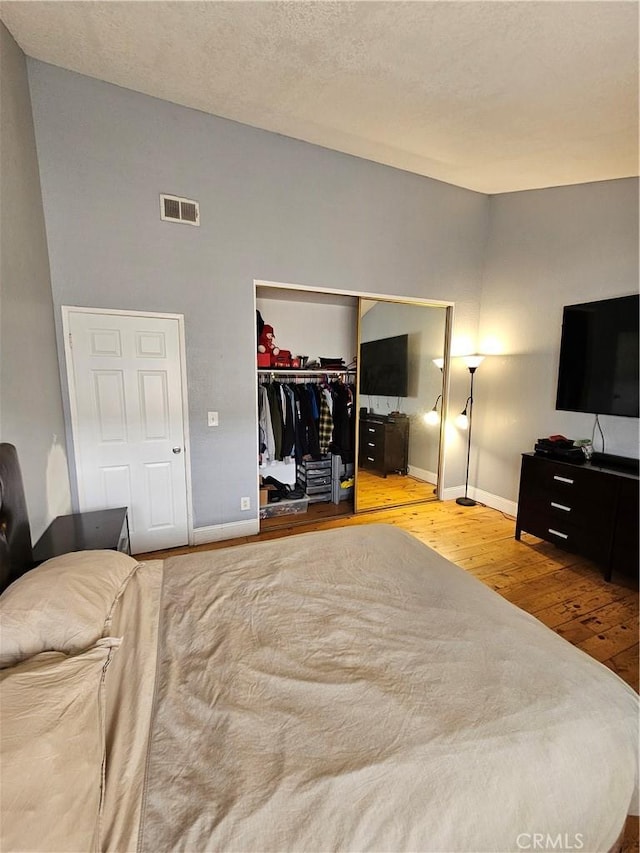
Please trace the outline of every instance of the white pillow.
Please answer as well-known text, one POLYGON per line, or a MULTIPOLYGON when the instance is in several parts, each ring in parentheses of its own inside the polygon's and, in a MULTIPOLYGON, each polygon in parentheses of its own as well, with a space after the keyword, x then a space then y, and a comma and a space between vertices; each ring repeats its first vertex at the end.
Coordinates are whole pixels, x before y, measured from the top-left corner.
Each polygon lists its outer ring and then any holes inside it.
POLYGON ((69 656, 56 652, 45 652, 0 672, 0 709, 2 717, 0 732, 0 849, 7 851, 53 852, 80 851, 84 853, 101 849, 99 834, 103 784, 103 765, 105 753, 104 697, 104 671, 119 640, 106 637, 93 647, 77 655, 69 656))
POLYGON ((0 668, 6 667, 45 651, 56 651, 73 654, 88 648, 101 638, 108 635, 114 606, 139 564, 126 554, 110 550, 75 552, 51 559, 22 576, 9 586, 0 597, 0 668))

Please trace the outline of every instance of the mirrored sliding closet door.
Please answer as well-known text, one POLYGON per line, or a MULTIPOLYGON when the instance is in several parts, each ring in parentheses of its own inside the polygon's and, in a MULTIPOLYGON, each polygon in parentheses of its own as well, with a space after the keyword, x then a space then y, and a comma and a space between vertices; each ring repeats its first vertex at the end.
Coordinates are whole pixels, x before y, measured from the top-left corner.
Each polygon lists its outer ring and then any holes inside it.
POLYGON ((441 437, 440 418, 443 387, 443 371, 435 361, 444 358, 448 308, 407 301, 359 299, 357 472, 355 501, 357 511, 404 505, 437 499, 437 492, 441 437))

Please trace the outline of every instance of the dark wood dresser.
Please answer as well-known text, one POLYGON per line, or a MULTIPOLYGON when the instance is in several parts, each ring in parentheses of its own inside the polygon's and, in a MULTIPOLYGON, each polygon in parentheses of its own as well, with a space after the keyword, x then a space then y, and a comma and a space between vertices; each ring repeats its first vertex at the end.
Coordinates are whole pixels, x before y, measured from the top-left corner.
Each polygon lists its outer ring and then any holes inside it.
POLYGON ((405 417, 398 417, 368 414, 360 416, 359 427, 359 448, 358 461, 361 468, 373 471, 385 477, 391 472, 408 473, 409 418, 405 417))
POLYGON ((638 548, 639 480, 637 472, 612 467, 592 461, 579 465, 525 453, 522 460, 515 538, 519 540, 524 531, 586 557, 603 566, 606 580, 610 580, 614 572, 634 576, 638 575, 638 548))

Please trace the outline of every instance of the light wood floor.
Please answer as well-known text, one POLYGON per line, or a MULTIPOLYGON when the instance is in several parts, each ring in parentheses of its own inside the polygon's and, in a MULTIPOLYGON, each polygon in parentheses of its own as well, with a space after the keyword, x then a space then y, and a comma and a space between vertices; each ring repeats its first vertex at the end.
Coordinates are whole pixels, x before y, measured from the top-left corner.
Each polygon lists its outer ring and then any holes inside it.
POLYGON ((435 492, 435 485, 415 478, 409 475, 402 475, 394 473, 389 474, 384 478, 359 467, 357 475, 357 491, 359 511, 397 506, 437 499, 435 492))
MULTIPOLYGON (((612 583, 605 582, 600 569, 592 563, 527 534, 518 543, 514 538, 514 519, 484 506, 462 507, 452 501, 427 503, 281 527, 241 539, 138 556, 142 558, 160 558, 190 552, 277 538, 289 535, 356 524, 387 523, 399 526, 478 578, 508 600, 536 617, 567 640, 610 668, 638 691, 638 593, 637 580, 614 576, 612 583)), ((629 818, 622 851, 628 853, 638 852, 638 818, 629 818)))

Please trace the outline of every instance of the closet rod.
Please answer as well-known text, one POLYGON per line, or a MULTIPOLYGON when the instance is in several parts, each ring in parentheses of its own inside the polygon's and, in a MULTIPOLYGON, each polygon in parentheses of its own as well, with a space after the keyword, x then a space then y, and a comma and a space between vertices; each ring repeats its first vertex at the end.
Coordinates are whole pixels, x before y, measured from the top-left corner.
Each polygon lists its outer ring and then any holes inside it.
POLYGON ((323 376, 330 375, 335 376, 349 374, 356 374, 356 368, 332 369, 324 369, 304 370, 298 369, 258 368, 257 371, 258 375, 301 376, 323 376))

